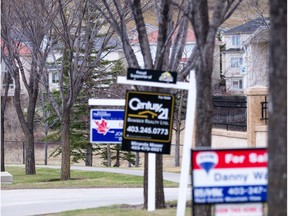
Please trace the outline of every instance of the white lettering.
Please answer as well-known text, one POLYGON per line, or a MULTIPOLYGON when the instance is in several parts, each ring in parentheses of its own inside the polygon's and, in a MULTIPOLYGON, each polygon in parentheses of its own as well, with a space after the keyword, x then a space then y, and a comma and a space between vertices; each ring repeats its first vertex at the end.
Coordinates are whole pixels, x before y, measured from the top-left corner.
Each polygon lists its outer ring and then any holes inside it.
POLYGON ((225 163, 229 164, 230 163, 236 164, 241 163, 243 163, 245 159, 245 156, 243 155, 238 156, 236 155, 230 154, 226 154, 225 157, 225 163))
POLYGON ((267 153, 261 154, 257 155, 259 154, 254 153, 250 153, 249 156, 249 162, 252 163, 263 163, 268 161, 268 155, 267 153))
POLYGON ((140 102, 142 101, 138 98, 133 98, 129 101, 129 105, 130 109, 134 110, 135 111, 140 109, 151 110, 155 110, 153 111, 157 112, 162 108, 163 104, 155 103, 151 103, 150 101, 146 102, 140 102))

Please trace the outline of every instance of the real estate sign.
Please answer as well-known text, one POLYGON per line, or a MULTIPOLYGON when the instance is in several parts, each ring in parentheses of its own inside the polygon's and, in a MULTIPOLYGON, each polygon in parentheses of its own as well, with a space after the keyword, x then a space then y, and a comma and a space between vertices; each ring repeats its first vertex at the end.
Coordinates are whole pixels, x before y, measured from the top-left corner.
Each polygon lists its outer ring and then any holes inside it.
POLYGON ((268 157, 266 148, 256 148, 252 149, 221 149, 199 150, 192 150, 192 199, 195 204, 220 203, 238 203, 261 202, 265 202, 267 199, 267 172, 268 174, 267 165, 268 157))
POLYGON ((123 133, 122 150, 131 151, 145 152, 166 154, 170 154, 171 141, 172 135, 172 126, 174 103, 174 96, 170 94, 150 92, 127 91, 126 97, 126 101, 123 133))
POLYGON ((127 79, 130 80, 146 81, 151 82, 169 83, 176 84, 177 82, 177 73, 175 72, 164 71, 156 70, 140 69, 128 68, 127 73, 127 79))
POLYGON ((115 110, 95 109, 91 109, 90 114, 90 142, 93 143, 119 143, 119 145, 122 141, 123 123, 124 114, 124 110, 115 110))

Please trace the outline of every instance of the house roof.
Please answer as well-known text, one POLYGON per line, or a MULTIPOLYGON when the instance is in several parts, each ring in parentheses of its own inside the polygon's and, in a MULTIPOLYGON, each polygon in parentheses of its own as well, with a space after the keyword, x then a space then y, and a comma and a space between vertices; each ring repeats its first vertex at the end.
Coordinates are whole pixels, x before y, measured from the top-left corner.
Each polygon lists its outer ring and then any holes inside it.
MULTIPOLYGON (((148 32, 148 39, 150 44, 156 44, 158 39, 158 29, 148 32)), ((187 34, 186 44, 187 43, 194 43, 196 42, 196 38, 193 30, 192 29, 188 29, 187 34)), ((137 36, 135 37, 130 41, 133 43, 139 43, 138 37, 137 36)), ((174 33, 172 37, 172 40, 174 40, 176 36, 176 33, 174 33)))
MULTIPOLYGON (((17 50, 17 51, 21 56, 26 55, 31 55, 32 53, 31 49, 26 45, 23 43, 19 42, 15 42, 14 45, 17 50)), ((0 42, 0 46, 5 46, 5 44, 1 39, 0 42)), ((4 53, 7 53, 8 51, 7 47, 4 47, 4 53)))
POLYGON ((224 32, 224 34, 250 34, 254 32, 260 27, 267 27, 267 23, 269 25, 270 18, 264 18, 260 17, 249 21, 245 23, 234 27, 224 32))

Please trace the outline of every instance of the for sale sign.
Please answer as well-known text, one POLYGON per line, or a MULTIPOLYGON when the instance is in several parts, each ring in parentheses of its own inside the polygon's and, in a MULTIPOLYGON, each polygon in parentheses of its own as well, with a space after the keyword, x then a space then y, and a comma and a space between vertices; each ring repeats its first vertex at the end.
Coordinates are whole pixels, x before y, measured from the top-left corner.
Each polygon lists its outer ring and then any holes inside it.
POLYGON ((172 135, 172 126, 174 103, 174 96, 170 94, 147 92, 127 91, 126 97, 126 101, 123 133, 122 150, 130 151, 147 152, 166 154, 170 154, 171 141, 172 135))
POLYGON ((219 203, 232 203, 265 202, 267 199, 267 163, 268 159, 267 150, 264 148, 259 148, 255 149, 234 149, 192 150, 192 174, 193 192, 192 190, 193 202, 196 204, 219 203))
POLYGON ((90 112, 90 142, 93 143, 121 143, 122 141, 123 125, 124 114, 124 110, 114 110, 96 109, 92 109, 90 112))

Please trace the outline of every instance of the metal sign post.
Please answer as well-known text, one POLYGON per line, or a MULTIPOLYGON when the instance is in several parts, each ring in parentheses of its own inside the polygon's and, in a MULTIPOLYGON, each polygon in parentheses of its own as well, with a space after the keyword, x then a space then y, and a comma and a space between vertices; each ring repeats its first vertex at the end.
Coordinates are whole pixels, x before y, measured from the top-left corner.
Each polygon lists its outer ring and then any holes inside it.
MULTIPOLYGON (((196 97, 196 86, 195 77, 194 73, 190 73, 190 82, 177 82, 177 84, 161 83, 149 82, 145 81, 127 80, 127 78, 123 76, 117 76, 117 83, 122 84, 138 85, 154 87, 167 88, 177 89, 188 90, 187 108, 185 126, 185 131, 182 162, 179 191, 178 197, 177 212, 177 216, 181 216, 185 214, 186 202, 186 197, 188 181, 189 176, 190 160, 190 149, 192 146, 194 122, 194 117, 196 97)), ((148 211, 155 211, 155 176, 156 158, 154 153, 149 153, 148 156, 149 160, 148 165, 149 166, 148 173, 148 211)))

